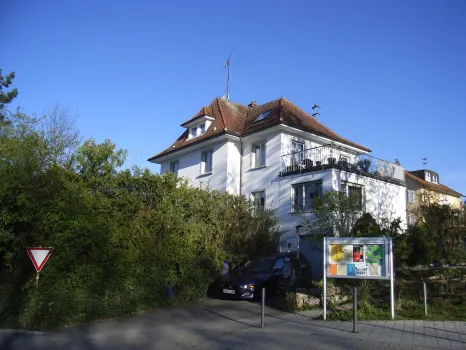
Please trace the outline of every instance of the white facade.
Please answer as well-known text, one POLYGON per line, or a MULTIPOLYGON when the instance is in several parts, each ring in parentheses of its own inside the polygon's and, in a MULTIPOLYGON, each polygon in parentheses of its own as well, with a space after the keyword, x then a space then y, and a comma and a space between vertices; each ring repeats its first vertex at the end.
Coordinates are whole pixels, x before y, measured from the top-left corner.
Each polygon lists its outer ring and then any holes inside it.
MULTIPOLYGON (((330 144, 330 140, 286 126, 279 125, 242 137, 238 137, 223 135, 168 154, 161 158, 161 174, 170 171, 172 162, 178 162, 178 176, 187 178, 191 186, 214 189, 235 194, 240 194, 252 199, 253 193, 260 193, 261 197, 265 194, 265 205, 269 208, 276 210, 279 220, 283 246, 287 238, 296 236, 300 218, 293 215, 294 186, 309 182, 322 182, 318 191, 340 191, 342 182, 361 187, 365 200, 365 209, 376 218, 400 218, 404 227, 406 227, 406 188, 403 183, 404 179, 404 169, 396 165, 389 165, 389 169, 379 166, 381 173, 388 173, 402 182, 388 181, 354 172, 331 168, 281 176, 280 172, 288 165, 293 146, 303 143, 304 155, 311 153, 313 148, 330 144), (212 150, 212 172, 203 175, 203 153, 212 150)), ((365 152, 348 146, 340 149, 336 148, 332 156, 345 157, 353 164, 357 155, 365 152)), ((343 145, 333 142, 335 146, 343 145)), ((330 154, 322 156, 327 159, 330 154)))

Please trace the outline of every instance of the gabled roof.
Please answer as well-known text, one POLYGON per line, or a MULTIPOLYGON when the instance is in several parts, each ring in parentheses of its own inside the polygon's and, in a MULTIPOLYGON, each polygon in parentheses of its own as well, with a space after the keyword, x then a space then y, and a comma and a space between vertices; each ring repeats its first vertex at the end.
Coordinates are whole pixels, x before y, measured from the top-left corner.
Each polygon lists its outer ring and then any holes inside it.
POLYGON ((205 107, 203 107, 196 115, 187 121, 181 124, 181 126, 185 126, 186 124, 190 123, 195 120, 204 116, 213 116, 213 112, 211 107, 209 106, 205 107))
POLYGON ((169 147, 156 155, 150 158, 149 161, 154 161, 160 157, 211 138, 224 134, 228 134, 236 136, 243 136, 254 133, 273 126, 281 124, 285 125, 339 142, 365 151, 370 152, 368 148, 353 142, 339 135, 302 110, 286 99, 282 98, 269 102, 259 106, 246 106, 218 98, 214 99, 209 105, 204 107, 193 117, 181 125, 183 126, 205 115, 207 115, 215 119, 204 134, 194 138, 188 139, 189 131, 187 130, 169 147), (263 120, 255 121, 259 116, 267 111, 271 111, 263 120))
POLYGON ((463 196, 462 194, 446 186, 441 184, 437 184, 426 181, 422 179, 408 171, 405 171, 405 177, 415 181, 421 185, 421 187, 432 191, 440 193, 449 195, 454 197, 458 197, 458 198, 463 196))
POLYGON ((208 115, 214 119, 207 130, 202 135, 188 139, 189 131, 187 128, 182 134, 171 146, 159 153, 149 159, 149 161, 154 161, 159 157, 174 152, 205 140, 225 134, 232 134, 236 136, 240 136, 243 129, 244 119, 247 112, 247 107, 218 98, 216 98, 207 106, 202 108, 193 118, 182 124, 182 126, 204 115, 208 115))
POLYGON ((372 151, 369 148, 353 142, 339 135, 321 123, 314 117, 311 116, 285 98, 281 98, 249 110, 246 122, 244 134, 250 134, 270 126, 278 124, 282 124, 339 142, 368 152, 372 151), (260 115, 268 110, 271 113, 264 119, 258 122, 254 122, 260 115))

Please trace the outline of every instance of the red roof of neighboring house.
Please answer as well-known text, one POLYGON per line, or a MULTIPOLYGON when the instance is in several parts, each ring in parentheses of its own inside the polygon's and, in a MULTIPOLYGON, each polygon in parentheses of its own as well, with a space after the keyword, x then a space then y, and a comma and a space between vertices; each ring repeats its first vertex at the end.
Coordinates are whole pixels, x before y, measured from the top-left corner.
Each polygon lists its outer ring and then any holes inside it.
POLYGON ((422 187, 433 191, 436 192, 449 195, 455 197, 460 197, 463 195, 462 194, 446 186, 441 184, 437 184, 430 182, 424 180, 413 174, 408 171, 405 171, 405 175, 406 177, 415 181, 419 183, 422 187))
POLYGON ((202 108, 194 117, 182 124, 182 126, 205 115, 212 117, 215 119, 203 135, 188 140, 189 130, 186 130, 171 146, 149 159, 149 161, 153 161, 162 156, 186 147, 223 134, 228 134, 236 136, 242 136, 260 131, 269 127, 281 124, 285 125, 339 142, 365 151, 370 152, 368 148, 353 142, 339 135, 325 126, 317 120, 283 97, 282 98, 257 106, 246 106, 218 98, 212 101, 210 105, 202 108), (260 121, 255 121, 261 114, 270 111, 270 113, 265 118, 260 121))

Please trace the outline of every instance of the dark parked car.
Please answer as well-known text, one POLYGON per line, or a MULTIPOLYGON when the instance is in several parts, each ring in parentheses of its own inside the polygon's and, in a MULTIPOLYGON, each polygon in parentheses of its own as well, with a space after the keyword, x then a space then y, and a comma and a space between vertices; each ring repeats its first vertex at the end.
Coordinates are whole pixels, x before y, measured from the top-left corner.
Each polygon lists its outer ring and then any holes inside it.
POLYGON ((243 299, 260 299, 262 286, 266 288, 266 297, 277 294, 281 290, 289 288, 295 284, 295 259, 288 256, 273 255, 271 256, 265 256, 254 258, 244 264, 237 267, 225 276, 219 277, 214 284, 217 294, 223 297, 229 297, 243 299))

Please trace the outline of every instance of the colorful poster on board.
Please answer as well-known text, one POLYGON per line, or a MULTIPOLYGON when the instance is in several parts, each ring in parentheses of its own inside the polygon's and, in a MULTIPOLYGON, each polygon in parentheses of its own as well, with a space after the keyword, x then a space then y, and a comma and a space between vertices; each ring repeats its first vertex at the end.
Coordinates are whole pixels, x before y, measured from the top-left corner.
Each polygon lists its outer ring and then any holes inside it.
POLYGON ((349 276, 356 276, 356 273, 355 264, 348 264, 346 265, 347 271, 346 275, 349 276))
POLYGON ((363 250, 363 246, 358 245, 354 245, 353 248, 353 262, 362 262, 364 258, 363 250))
POLYGON ((347 272, 346 265, 347 264, 338 264, 337 267, 337 275, 344 276, 345 276, 347 272))
POLYGON ((389 264, 387 267, 388 259, 389 245, 390 240, 384 237, 380 238, 369 238, 363 237, 353 238, 343 237, 341 238, 327 238, 327 275, 336 278, 358 278, 385 279, 389 279, 389 264))
POLYGON ((331 245, 331 260, 334 262, 338 262, 343 260, 344 258, 344 254, 343 245, 331 245))
POLYGON ((366 248, 366 260, 364 260, 368 263, 381 264, 383 256, 383 246, 381 245, 367 245, 366 248))
POLYGON ((344 245, 343 248, 343 257, 345 262, 349 263, 353 262, 353 245, 344 245))

